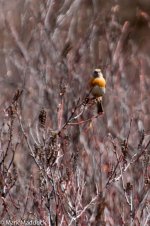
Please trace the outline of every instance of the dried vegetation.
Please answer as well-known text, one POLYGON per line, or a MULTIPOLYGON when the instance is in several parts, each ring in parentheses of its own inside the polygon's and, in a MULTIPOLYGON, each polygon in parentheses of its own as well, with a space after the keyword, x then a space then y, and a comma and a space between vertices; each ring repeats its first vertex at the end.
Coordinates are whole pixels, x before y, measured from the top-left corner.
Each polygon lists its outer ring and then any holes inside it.
POLYGON ((123 1, 119 0, 64 0, 60 1, 52 0, 0 0, 0 87, 1 93, 0 103, 1 107, 0 116, 0 213, 1 225, 5 225, 19 221, 19 225, 24 225, 23 222, 32 221, 32 225, 67 226, 83 225, 100 226, 140 226, 148 226, 150 217, 149 188, 150 183, 149 172, 150 132, 150 102, 149 98, 150 76, 150 3, 146 0, 123 1), (97 116, 95 102, 91 97, 88 82, 95 67, 103 70, 107 83, 107 92, 103 102, 105 113, 97 116))

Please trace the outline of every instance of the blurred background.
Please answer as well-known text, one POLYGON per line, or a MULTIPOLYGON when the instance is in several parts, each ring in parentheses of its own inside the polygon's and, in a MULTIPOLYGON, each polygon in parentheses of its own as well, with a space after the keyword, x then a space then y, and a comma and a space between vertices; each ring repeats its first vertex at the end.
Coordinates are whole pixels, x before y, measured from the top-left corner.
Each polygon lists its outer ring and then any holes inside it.
MULTIPOLYGON (((67 193, 68 197, 72 196, 72 205, 75 206, 74 201, 79 185, 76 179, 78 174, 83 186, 84 193, 81 197, 79 208, 83 209, 97 193, 99 191, 104 199, 103 204, 95 204, 93 209, 89 206, 78 222, 71 221, 71 217, 67 216, 65 222, 61 224, 59 219, 56 225, 129 225, 131 209, 127 202, 124 191, 126 185, 132 184, 133 192, 133 221, 130 225, 147 225, 148 205, 144 193, 147 194, 147 182, 145 186, 144 178, 148 179, 148 157, 143 150, 149 140, 150 128, 150 49, 150 2, 146 0, 106 0, 63 0, 59 1, 53 0, 0 0, 0 103, 1 109, 0 113, 1 137, 1 153, 11 152, 17 144, 13 160, 17 173, 17 187, 11 192, 17 201, 26 196, 26 189, 29 185, 29 177, 32 173, 36 181, 39 177, 37 167, 30 155, 30 151, 27 146, 17 121, 14 125, 11 140, 12 146, 8 148, 9 120, 5 112, 10 104, 17 89, 23 90, 19 104, 19 110, 25 130, 32 145, 34 145, 34 140, 29 132, 31 128, 36 135, 36 127, 40 111, 44 108, 47 115, 46 130, 58 130, 68 119, 78 100, 84 100, 89 91, 89 81, 95 68, 101 68, 107 83, 107 90, 103 101, 104 115, 80 125, 68 126, 63 134, 63 138, 58 141, 61 147, 63 175, 67 173, 68 168, 75 181, 70 183, 67 193), (135 163, 131 165, 125 175, 124 183, 118 182, 110 185, 109 191, 102 189, 107 182, 111 172, 114 172, 113 178, 120 173, 115 147, 119 148, 118 156, 122 155, 122 143, 127 144, 127 156, 125 156, 126 164, 131 163, 133 155, 137 153, 143 153, 135 163), (80 173, 72 170, 74 158, 77 158, 76 167, 80 173)), ((96 114, 96 105, 87 105, 84 112, 79 120, 86 120, 96 114)), ((27 211, 32 212, 34 208, 30 203, 27 211)), ((15 212, 10 214, 20 218, 21 214, 15 212)), ((35 193, 38 192, 39 185, 35 185, 35 193)), ((65 215, 60 210, 60 219, 65 215)), ((8 206, 13 204, 7 200, 8 206)), ((35 210, 38 218, 39 210, 35 210)), ((6 175, 2 175, 3 181, 6 175)), ((46 219, 46 213, 42 219, 46 219)), ((42 207, 45 212, 46 207, 42 207)))
POLYGON ((0 2, 0 66, 1 80, 0 84, 1 88, 1 106, 4 106, 18 87, 24 89, 23 111, 26 117, 32 120, 36 117, 36 112, 42 106, 47 107, 55 128, 55 116, 57 115, 52 113, 57 110, 59 89, 60 83, 67 85, 67 108, 71 107, 77 98, 82 98, 88 90, 87 86, 94 68, 102 68, 105 77, 107 81, 107 93, 105 99, 105 124, 103 130, 112 130, 116 134, 119 130, 120 136, 125 137, 127 124, 133 115, 137 121, 137 126, 148 129, 149 121, 149 97, 148 93, 149 81, 149 14, 150 6, 149 1, 142 1, 138 0, 133 3, 129 1, 93 1, 89 0, 71 1, 38 1, 8 0, 0 2), (34 105, 34 108, 29 108, 34 105))

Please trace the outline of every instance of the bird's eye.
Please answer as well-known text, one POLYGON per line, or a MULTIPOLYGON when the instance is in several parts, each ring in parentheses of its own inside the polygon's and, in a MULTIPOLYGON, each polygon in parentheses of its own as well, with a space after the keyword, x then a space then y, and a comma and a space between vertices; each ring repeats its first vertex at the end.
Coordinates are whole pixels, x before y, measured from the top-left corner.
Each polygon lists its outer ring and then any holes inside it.
POLYGON ((93 77, 97 77, 98 76, 98 72, 96 71, 93 72, 93 77))

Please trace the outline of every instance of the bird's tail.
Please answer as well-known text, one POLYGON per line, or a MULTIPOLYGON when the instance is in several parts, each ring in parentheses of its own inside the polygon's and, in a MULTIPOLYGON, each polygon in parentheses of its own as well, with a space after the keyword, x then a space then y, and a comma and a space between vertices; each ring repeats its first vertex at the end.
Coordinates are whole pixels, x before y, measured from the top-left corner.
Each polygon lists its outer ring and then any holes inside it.
POLYGON ((97 101, 97 113, 100 114, 104 112, 102 102, 102 98, 98 98, 97 101))

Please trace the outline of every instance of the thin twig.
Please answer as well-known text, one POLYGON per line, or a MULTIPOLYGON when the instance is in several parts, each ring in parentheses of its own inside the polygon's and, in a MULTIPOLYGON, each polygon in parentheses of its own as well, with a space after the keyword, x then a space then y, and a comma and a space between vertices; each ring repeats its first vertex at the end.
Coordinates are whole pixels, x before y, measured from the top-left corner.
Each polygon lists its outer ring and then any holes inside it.
MULTIPOLYGON (((91 202, 87 204, 84 208, 77 216, 72 218, 70 224, 69 222, 69 226, 71 226, 73 222, 74 221, 75 221, 80 218, 91 205, 99 198, 99 195, 97 195, 90 201, 91 202)), ((78 212, 79 212, 79 211, 78 210, 78 212)))

